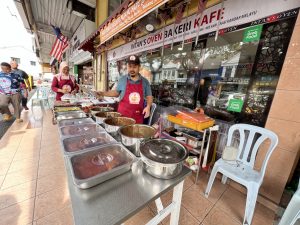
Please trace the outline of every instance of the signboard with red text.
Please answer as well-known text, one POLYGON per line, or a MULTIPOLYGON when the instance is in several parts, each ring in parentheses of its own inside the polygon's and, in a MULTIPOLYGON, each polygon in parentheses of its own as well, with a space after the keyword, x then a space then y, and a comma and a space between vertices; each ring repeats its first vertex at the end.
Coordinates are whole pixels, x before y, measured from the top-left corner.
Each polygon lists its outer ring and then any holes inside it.
POLYGON ((172 24, 145 36, 121 46, 115 49, 108 51, 108 61, 123 58, 129 55, 157 48, 168 44, 190 39, 197 36, 206 35, 208 37, 214 36, 216 32, 219 22, 219 35, 239 29, 239 24, 247 24, 247 26, 253 26, 266 23, 271 22, 292 16, 296 16, 298 14, 299 0, 263 0, 265 1, 257 0, 248 1, 232 0, 228 0, 224 2, 224 7, 221 9, 222 4, 218 4, 205 10, 202 15, 197 15, 195 14, 182 20, 181 24, 172 24))

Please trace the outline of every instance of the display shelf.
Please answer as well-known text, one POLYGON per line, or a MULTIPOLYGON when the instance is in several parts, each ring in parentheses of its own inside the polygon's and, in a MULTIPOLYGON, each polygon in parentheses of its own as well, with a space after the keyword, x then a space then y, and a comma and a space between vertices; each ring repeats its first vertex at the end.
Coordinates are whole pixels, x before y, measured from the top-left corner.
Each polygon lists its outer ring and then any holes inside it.
MULTIPOLYGON (((201 151, 201 147, 195 148, 181 141, 170 135, 166 132, 162 132, 161 135, 162 138, 165 138, 179 142, 181 144, 186 147, 188 151, 193 153, 194 154, 199 155, 201 151)), ((207 143, 207 141, 204 142, 207 143)))
POLYGON ((199 130, 192 129, 188 127, 185 127, 180 124, 174 123, 165 118, 163 119, 166 120, 171 124, 173 124, 177 127, 187 128, 193 130, 200 132, 203 132, 202 143, 198 148, 194 148, 181 141, 178 140, 174 137, 168 134, 167 132, 163 131, 165 129, 161 129, 160 136, 160 137, 164 137, 169 139, 174 140, 180 143, 187 148, 187 150, 191 153, 199 156, 198 158, 198 162, 197 169, 192 171, 195 171, 196 173, 195 183, 199 182, 198 181, 199 173, 201 169, 207 171, 209 166, 209 164, 207 167, 207 160, 209 148, 211 133, 211 129, 214 127, 219 127, 213 124, 209 127, 206 128, 199 131, 199 130))

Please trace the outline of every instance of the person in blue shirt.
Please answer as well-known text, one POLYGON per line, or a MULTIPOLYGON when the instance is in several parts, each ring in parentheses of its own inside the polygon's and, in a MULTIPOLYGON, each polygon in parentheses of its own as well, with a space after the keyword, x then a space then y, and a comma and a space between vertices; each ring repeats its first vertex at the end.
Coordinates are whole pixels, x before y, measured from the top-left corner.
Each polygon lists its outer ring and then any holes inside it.
POLYGON ((23 78, 19 75, 11 72, 11 65, 5 62, 1 62, 0 83, 0 111, 3 115, 3 119, 4 121, 8 121, 12 119, 12 116, 10 111, 8 107, 10 103, 13 105, 14 110, 14 114, 18 123, 22 122, 24 121, 20 118, 21 110, 21 105, 20 107, 21 99, 21 94, 20 96, 21 88, 21 84, 25 84, 23 78))
POLYGON ((139 56, 133 55, 128 58, 127 63, 127 68, 128 74, 121 77, 115 90, 104 92, 98 92, 97 94, 100 96, 119 97, 120 101, 119 103, 118 110, 123 116, 128 117, 135 119, 137 124, 143 124, 144 118, 148 118, 150 114, 150 111, 153 100, 151 89, 149 81, 145 78, 139 73, 140 67, 140 61, 139 56))

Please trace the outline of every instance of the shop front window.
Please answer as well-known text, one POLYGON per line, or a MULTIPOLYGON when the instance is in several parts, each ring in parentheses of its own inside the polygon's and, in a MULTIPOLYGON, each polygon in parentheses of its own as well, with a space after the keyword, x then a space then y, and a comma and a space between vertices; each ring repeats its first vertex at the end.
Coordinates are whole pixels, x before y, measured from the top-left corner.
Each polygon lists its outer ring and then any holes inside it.
POLYGON ((200 89, 198 84, 197 87, 197 100, 203 105, 214 108, 210 110, 213 113, 219 113, 216 111, 223 111, 224 117, 228 116, 228 120, 233 119, 232 115, 238 116, 236 115, 241 112, 245 98, 251 75, 252 68, 257 50, 258 45, 258 41, 245 43, 243 41, 244 30, 229 33, 219 36, 216 42, 214 37, 207 39, 203 65, 198 77, 196 79, 200 84, 200 89), (200 83, 204 81, 204 85, 200 83))
MULTIPOLYGON (((253 39, 246 39, 247 28, 219 35, 216 41, 215 37, 199 40, 196 45, 195 39, 186 40, 184 44, 180 42, 171 44, 144 52, 138 54, 141 60, 141 74, 148 79, 151 85, 155 103, 161 106, 181 105, 193 109, 198 106, 205 107, 207 114, 213 118, 233 122, 241 122, 260 126, 264 126, 279 78, 281 69, 295 22, 295 18, 256 26, 261 30, 260 37, 253 39)), ((109 79, 110 83, 117 82, 121 75, 127 75, 125 59, 120 60, 109 62, 109 79)))

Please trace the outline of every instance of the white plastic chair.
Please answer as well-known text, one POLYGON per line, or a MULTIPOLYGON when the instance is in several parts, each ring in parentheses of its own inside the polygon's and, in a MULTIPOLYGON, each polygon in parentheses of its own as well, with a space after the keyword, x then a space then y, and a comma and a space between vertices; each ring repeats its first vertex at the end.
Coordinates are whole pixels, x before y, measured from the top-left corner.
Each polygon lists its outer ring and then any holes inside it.
POLYGON ((233 163, 220 159, 216 162, 211 173, 209 181, 205 192, 205 196, 208 197, 213 183, 218 172, 223 173, 222 183, 226 183, 227 177, 241 184, 247 188, 247 196, 245 212, 243 224, 251 224, 255 208, 258 192, 263 180, 268 161, 271 155, 278 143, 278 137, 275 133, 264 128, 246 124, 236 124, 231 126, 228 132, 227 146, 231 146, 234 138, 232 133, 237 132, 239 133, 239 142, 237 158, 235 162, 233 163), (262 143, 268 139, 270 140, 270 144, 264 160, 261 167, 260 171, 254 170, 254 164, 258 150, 262 143))
POLYGON ((152 124, 152 122, 153 116, 157 106, 155 103, 152 103, 150 113, 148 124, 150 127, 152 124))
POLYGON ((298 189, 293 196, 281 219, 279 224, 277 225, 293 225, 298 221, 296 220, 300 220, 300 181, 299 179, 298 189))

